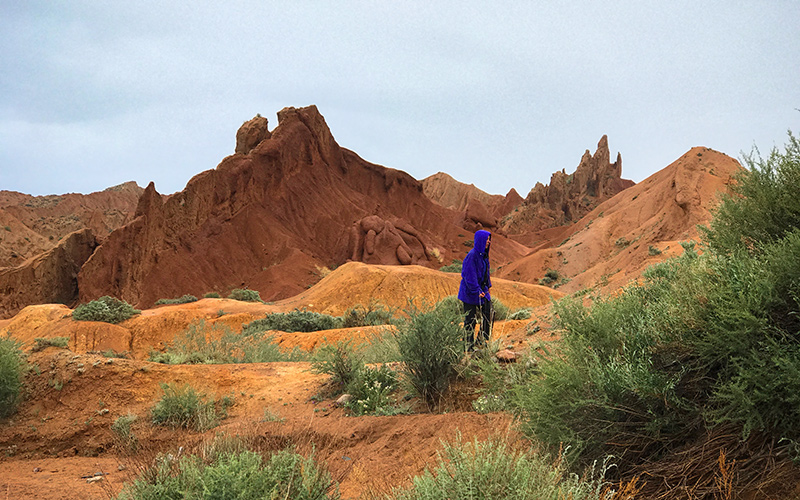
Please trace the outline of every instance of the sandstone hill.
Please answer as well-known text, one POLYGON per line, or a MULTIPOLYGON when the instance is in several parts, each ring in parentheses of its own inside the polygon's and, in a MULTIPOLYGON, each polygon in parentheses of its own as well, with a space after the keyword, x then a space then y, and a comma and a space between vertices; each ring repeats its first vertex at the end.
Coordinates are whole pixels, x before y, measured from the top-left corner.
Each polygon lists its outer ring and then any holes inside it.
POLYGON ((135 182, 128 182, 101 191, 84 195, 73 193, 61 195, 33 196, 12 191, 0 191, 0 268, 18 266, 28 259, 55 247, 62 238, 73 232, 88 228, 102 241, 110 232, 128 222, 143 191, 135 182))
POLYGON ((720 193, 726 190, 734 174, 742 168, 736 160, 709 148, 695 147, 671 164, 638 184, 622 191, 599 205, 573 224, 546 235, 534 252, 499 270, 498 275, 506 278, 535 283, 549 270, 557 271, 559 277, 553 284, 563 284, 559 289, 568 293, 589 287, 615 289, 639 277, 646 267, 665 258, 683 252, 680 242, 699 238, 697 225, 707 223, 720 193))

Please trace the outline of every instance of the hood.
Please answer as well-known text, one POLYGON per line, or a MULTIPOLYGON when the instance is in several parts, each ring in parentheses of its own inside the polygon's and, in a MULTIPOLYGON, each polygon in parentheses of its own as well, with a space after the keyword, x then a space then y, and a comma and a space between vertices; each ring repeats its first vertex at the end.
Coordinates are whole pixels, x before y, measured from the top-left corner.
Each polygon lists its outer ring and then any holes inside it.
POLYGON ((487 253, 486 248, 486 242, 490 239, 491 235, 490 231, 481 230, 477 230, 474 236, 474 242, 473 247, 481 254, 487 253))

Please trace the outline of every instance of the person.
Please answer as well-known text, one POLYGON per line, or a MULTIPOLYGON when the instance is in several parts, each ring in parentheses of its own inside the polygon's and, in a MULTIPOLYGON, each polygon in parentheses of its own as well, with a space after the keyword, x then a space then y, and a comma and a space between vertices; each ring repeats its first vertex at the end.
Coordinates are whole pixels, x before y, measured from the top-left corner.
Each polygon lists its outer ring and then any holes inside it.
POLYGON ((462 264, 461 281, 459 289, 458 298, 462 303, 465 316, 464 325, 466 332, 466 347, 468 352, 474 351, 475 347, 483 345, 489 340, 491 324, 492 310, 490 291, 491 285, 489 255, 491 240, 491 233, 484 230, 479 230, 475 233, 473 247, 464 259, 462 264), (477 342, 475 338, 475 328, 479 312, 481 319, 477 342))

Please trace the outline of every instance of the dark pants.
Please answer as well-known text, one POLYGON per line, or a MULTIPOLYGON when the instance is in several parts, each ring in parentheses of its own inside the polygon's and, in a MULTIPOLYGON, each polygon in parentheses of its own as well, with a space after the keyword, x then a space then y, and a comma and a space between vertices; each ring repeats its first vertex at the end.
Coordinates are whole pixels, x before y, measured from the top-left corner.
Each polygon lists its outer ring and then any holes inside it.
POLYGON ((482 304, 478 305, 463 303, 465 316, 464 325, 466 333, 466 345, 469 352, 473 351, 476 346, 482 346, 489 340, 492 315, 492 307, 490 301, 486 301, 482 304), (477 323, 479 314, 481 318, 477 341, 477 345, 475 339, 475 327, 477 323))

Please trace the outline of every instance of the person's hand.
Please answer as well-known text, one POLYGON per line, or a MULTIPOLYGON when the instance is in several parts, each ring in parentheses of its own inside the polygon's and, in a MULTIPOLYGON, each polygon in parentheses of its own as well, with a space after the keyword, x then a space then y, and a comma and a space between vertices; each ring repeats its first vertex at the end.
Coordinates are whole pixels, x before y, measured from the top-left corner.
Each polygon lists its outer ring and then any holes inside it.
POLYGON ((485 293, 483 292, 481 292, 480 295, 481 298, 485 298, 485 293))

